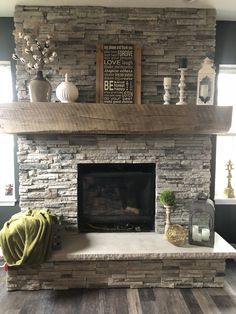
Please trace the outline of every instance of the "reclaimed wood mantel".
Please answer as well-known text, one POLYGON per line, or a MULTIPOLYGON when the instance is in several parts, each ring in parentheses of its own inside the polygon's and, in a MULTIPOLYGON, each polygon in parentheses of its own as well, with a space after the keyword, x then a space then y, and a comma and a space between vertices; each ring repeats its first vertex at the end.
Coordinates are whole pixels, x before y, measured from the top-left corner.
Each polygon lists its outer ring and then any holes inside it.
POLYGON ((0 104, 0 132, 4 133, 21 134, 37 133, 38 134, 50 133, 59 134, 67 133, 100 134, 199 134, 209 134, 224 133, 228 131, 231 125, 232 111, 232 107, 185 105, 180 106, 174 105, 168 105, 146 104, 142 105, 124 104, 81 103, 43 103, 15 102, 11 103, 0 104))

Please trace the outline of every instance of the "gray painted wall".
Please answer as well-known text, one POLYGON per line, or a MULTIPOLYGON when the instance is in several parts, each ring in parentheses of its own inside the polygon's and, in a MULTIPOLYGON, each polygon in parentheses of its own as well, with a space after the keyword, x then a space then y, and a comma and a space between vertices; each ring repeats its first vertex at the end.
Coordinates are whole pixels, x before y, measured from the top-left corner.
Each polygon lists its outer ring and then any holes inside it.
MULTIPOLYGON (((13 35, 14 25, 13 18, 10 18, 0 17, 0 60, 3 61, 10 61, 11 63, 12 74, 13 80, 13 91, 14 99, 16 100, 15 77, 15 63, 12 59, 11 57, 13 52, 14 52, 15 44, 13 35)), ((1 207, 0 205, 0 228, 3 226, 4 222, 8 220, 13 214, 19 211, 19 206, 17 203, 16 206, 12 207, 1 207)), ((16 196, 18 199, 18 167, 16 157, 16 150, 15 152, 15 162, 16 166, 15 170, 16 184, 16 196)), ((17 147, 17 140, 15 136, 15 147, 17 147)))

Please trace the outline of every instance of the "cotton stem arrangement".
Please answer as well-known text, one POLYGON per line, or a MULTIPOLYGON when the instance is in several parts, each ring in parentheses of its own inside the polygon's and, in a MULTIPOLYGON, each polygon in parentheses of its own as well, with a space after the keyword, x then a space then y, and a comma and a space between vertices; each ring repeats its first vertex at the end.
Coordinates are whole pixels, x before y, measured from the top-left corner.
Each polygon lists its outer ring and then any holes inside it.
POLYGON ((41 42, 36 38, 33 39, 30 35, 26 35, 22 33, 19 33, 18 36, 23 42, 22 53, 22 55, 14 54, 12 56, 14 60, 18 60, 23 64, 25 65, 28 70, 31 70, 42 71, 45 65, 46 65, 53 62, 57 56, 57 53, 50 48, 51 40, 51 36, 47 35, 45 42, 41 42))

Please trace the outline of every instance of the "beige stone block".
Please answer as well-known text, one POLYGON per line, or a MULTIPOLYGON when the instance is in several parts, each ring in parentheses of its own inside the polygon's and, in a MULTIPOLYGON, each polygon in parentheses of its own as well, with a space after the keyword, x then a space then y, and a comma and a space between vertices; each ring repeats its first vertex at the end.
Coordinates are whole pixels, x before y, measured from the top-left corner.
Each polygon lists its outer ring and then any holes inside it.
POLYGON ((127 276, 127 280, 135 280, 133 279, 137 280, 136 279, 144 280, 146 278, 145 274, 131 274, 133 275, 130 274, 128 275, 127 276))
POLYGON ((124 274, 113 274, 112 273, 111 278, 115 280, 116 279, 125 279, 128 277, 124 274))
POLYGON ((179 280, 179 278, 180 278, 178 274, 172 274, 168 275, 168 274, 163 275, 162 273, 161 278, 166 281, 171 281, 169 280, 174 281, 179 280))
POLYGON ((205 276, 213 276, 217 273, 216 272, 215 270, 201 270, 201 271, 204 277, 205 276))
POLYGON ((192 277, 196 278, 194 277, 202 278, 203 276, 204 275, 200 272, 196 270, 191 270, 187 271, 180 271, 179 276, 181 277, 179 278, 186 277, 192 277))
POLYGON ((224 284, 222 283, 217 283, 209 282, 205 282, 204 284, 203 282, 203 287, 208 288, 219 288, 224 287, 224 284))
POLYGON ((170 282, 162 280, 161 281, 161 287, 166 288, 174 288, 175 286, 174 282, 170 282))
POLYGON ((209 282, 213 282, 214 280, 214 276, 211 277, 209 276, 206 277, 205 275, 202 279, 203 283, 209 282))
POLYGON ((112 273, 122 274, 126 274, 127 272, 127 271, 124 267, 123 269, 121 268, 108 268, 107 273, 109 275, 114 274, 112 273))
POLYGON ((176 283, 174 286, 174 288, 190 288, 188 289, 193 288, 193 285, 190 283, 176 283))
POLYGON ((152 273, 146 274, 145 272, 145 278, 147 278, 147 280, 154 278, 161 278, 162 273, 160 272, 156 273, 152 273))
POLYGON ((108 286, 111 287, 120 287, 118 288, 123 287, 128 287, 130 286, 129 282, 121 281, 123 282, 116 281, 111 278, 109 278, 108 281, 108 286))
POLYGON ((180 274, 180 270, 176 269, 178 270, 162 270, 162 275, 165 276, 169 276, 167 275, 171 276, 174 275, 175 276, 180 274))
MULTIPOLYGON (((142 271, 132 270, 134 271, 130 270, 128 271, 127 272, 127 276, 136 275, 144 274, 144 271, 140 270, 142 271)), ((153 271, 149 271, 152 272, 153 274, 153 271)))
POLYGON ((137 287, 140 288, 146 287, 149 288, 160 288, 161 286, 161 282, 144 282, 143 285, 143 287, 137 287))
POLYGON ((214 280, 214 282, 218 283, 222 283, 223 285, 224 281, 224 277, 215 277, 214 280))

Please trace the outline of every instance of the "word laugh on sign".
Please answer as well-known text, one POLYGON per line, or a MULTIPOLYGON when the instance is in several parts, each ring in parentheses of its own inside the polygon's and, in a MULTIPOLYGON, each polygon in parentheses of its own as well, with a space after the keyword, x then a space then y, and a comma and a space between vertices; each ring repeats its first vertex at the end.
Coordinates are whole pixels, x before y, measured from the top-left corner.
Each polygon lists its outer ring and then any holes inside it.
POLYGON ((103 103, 125 103, 127 104, 134 103, 134 45, 104 45, 103 50, 103 84, 104 82, 103 91, 103 103))

